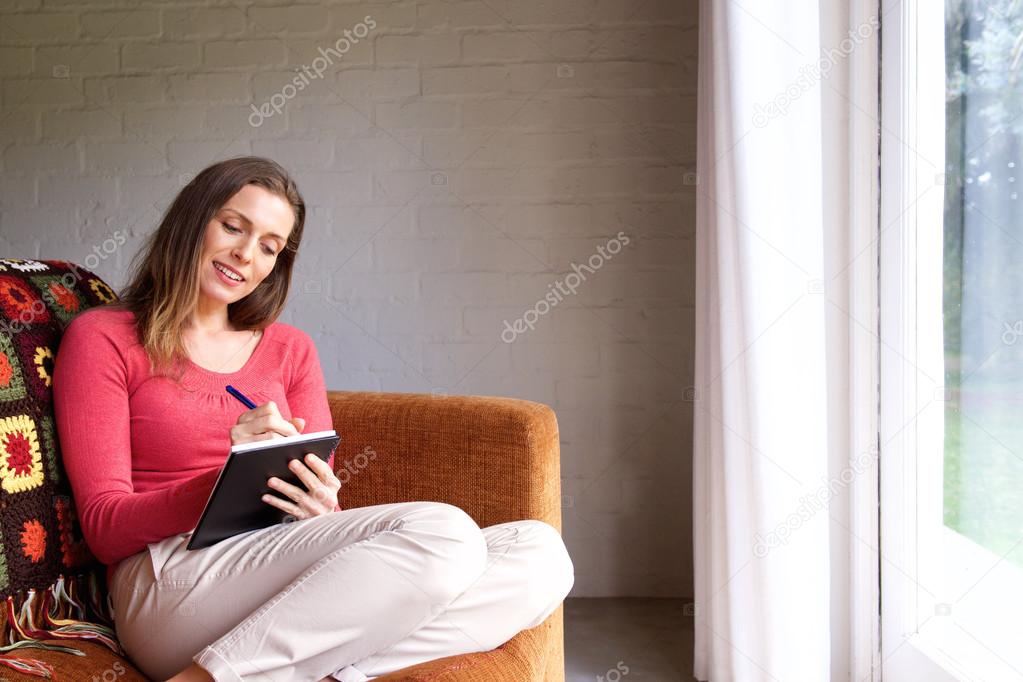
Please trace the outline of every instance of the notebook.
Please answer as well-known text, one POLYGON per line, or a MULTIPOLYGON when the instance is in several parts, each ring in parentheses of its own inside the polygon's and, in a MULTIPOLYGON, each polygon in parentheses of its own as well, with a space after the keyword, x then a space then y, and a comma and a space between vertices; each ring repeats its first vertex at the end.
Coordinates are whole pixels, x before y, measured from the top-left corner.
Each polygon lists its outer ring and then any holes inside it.
POLYGON ((284 493, 275 490, 266 483, 270 477, 277 477, 303 490, 308 489, 288 466, 292 459, 304 460, 306 453, 312 452, 326 462, 341 439, 334 429, 246 443, 233 446, 212 490, 196 527, 192 532, 187 549, 199 549, 244 532, 263 528, 283 522, 288 513, 261 500, 262 495, 268 493, 284 500, 291 501, 284 493))

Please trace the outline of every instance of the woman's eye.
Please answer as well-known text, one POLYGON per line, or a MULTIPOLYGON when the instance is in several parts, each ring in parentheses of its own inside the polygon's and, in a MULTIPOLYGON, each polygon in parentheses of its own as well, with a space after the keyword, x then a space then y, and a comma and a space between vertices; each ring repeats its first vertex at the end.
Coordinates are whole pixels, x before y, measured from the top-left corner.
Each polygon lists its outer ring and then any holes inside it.
MULTIPOLYGON (((221 222, 223 226, 228 232, 239 233, 243 231, 241 229, 230 224, 221 222)), ((276 255, 274 249, 264 244, 263 247, 264 252, 268 255, 276 255)))

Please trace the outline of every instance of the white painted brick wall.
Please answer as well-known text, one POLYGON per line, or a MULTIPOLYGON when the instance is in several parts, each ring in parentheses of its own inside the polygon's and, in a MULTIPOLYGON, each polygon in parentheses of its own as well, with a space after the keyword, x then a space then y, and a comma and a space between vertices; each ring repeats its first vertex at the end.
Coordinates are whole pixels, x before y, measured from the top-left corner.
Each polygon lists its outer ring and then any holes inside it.
POLYGON ((331 388, 516 396, 549 404, 558 412, 562 443, 564 535, 576 566, 575 596, 691 596, 691 403, 683 399, 692 380, 694 187, 683 180, 695 167, 696 7, 695 0, 501 0, 290 3, 280 0, 197 2, 110 0, 7 0, 0 13, 0 256, 67 259, 80 262, 118 228, 130 234, 129 242, 95 268, 113 287, 123 286, 127 263, 182 184, 205 165, 234 154, 272 156, 295 173, 311 211, 286 320, 307 330, 316 339, 331 388), (500 333, 621 230, 632 241, 512 343, 503 343, 500 333), (281 111, 252 125, 252 107, 262 105, 369 15, 377 26, 285 100, 281 111))

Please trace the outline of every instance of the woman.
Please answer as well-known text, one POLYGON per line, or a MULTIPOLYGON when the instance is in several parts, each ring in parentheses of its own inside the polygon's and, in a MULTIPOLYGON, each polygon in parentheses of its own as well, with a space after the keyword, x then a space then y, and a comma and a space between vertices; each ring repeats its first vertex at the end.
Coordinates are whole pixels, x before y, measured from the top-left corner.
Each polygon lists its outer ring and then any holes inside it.
POLYGON ((267 503, 291 514, 296 521, 236 535, 199 551, 184 549, 231 445, 333 428, 317 351, 307 333, 276 320, 284 306, 304 225, 305 205, 294 182, 278 164, 266 159, 242 156, 203 169, 178 195, 138 258, 120 302, 81 313, 65 329, 56 362, 53 393, 60 441, 85 540, 105 565, 118 638, 133 661, 149 678, 173 680, 365 680, 432 658, 491 649, 544 620, 566 596, 574 580, 573 566, 557 530, 539 520, 525 520, 480 528, 462 509, 439 502, 407 502, 342 510, 336 501, 340 483, 329 460, 292 461, 304 489, 271 479, 267 503), (224 390, 233 384, 258 404, 249 410, 224 390))

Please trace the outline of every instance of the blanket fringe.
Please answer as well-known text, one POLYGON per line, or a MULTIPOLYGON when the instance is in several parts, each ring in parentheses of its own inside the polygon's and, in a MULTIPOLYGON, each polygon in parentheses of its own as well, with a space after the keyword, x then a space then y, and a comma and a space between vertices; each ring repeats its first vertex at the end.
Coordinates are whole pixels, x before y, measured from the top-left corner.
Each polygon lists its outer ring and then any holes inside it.
POLYGON ((31 648, 62 652, 78 656, 86 656, 85 652, 73 647, 40 641, 45 640, 88 640, 100 643, 121 656, 127 656, 116 637, 111 616, 96 571, 65 577, 62 573, 55 582, 40 593, 30 588, 25 593, 7 596, 0 616, 3 644, 0 648, 0 665, 28 675, 50 679, 55 675, 53 666, 41 660, 7 655, 10 651, 31 648))

